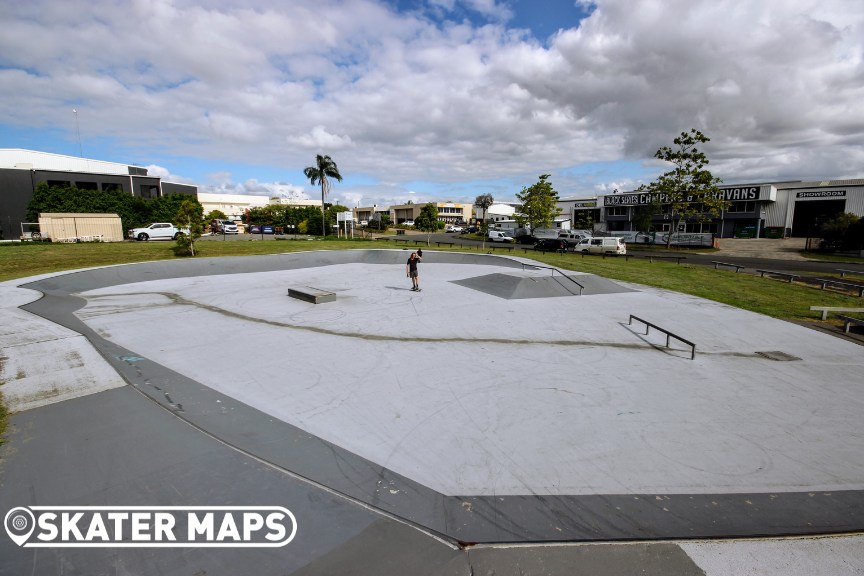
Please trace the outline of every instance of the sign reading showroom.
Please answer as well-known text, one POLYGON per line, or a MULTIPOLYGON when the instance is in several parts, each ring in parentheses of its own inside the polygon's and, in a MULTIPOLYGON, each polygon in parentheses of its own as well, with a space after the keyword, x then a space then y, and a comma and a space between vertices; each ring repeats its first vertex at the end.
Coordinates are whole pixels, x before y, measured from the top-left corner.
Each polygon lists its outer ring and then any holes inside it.
POLYGON ((796 192, 796 199, 822 198, 827 198, 846 197, 846 190, 824 190, 822 191, 814 191, 796 192))
POLYGON ((291 542, 296 535, 298 522, 287 508, 275 506, 153 507, 141 506, 108 507, 104 506, 30 506, 13 508, 5 515, 4 524, 8 535, 18 546, 26 547, 282 547, 291 542))

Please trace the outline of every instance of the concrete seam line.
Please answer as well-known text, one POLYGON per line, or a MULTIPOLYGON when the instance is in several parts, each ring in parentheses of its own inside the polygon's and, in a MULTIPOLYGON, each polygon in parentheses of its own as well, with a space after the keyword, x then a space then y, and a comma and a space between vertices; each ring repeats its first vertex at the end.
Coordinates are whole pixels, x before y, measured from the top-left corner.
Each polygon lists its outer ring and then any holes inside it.
POLYGON ((409 527, 432 538, 454 550, 463 549, 458 544, 437 532, 425 528, 418 524, 370 505, 358 499, 308 478, 245 450, 202 428, 178 414, 147 394, 134 384, 127 384, 145 398, 187 425, 228 448, 297 480, 321 490, 329 494, 350 502, 371 512, 409 527))

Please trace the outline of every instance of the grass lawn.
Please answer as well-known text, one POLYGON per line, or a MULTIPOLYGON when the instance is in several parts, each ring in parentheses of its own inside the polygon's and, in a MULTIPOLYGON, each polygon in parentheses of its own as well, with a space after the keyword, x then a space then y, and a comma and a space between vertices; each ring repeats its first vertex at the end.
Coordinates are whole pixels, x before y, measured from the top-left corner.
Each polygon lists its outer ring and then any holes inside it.
POLYGON ((864 263, 864 258, 860 257, 822 252, 807 251, 803 251, 799 253, 804 257, 813 260, 843 263, 855 263, 860 264, 864 263))

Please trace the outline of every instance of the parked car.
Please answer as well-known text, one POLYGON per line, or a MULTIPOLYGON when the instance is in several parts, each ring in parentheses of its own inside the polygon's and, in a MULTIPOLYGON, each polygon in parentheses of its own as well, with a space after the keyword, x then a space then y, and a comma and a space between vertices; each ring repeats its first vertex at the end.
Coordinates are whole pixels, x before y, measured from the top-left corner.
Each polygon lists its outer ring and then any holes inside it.
POLYGON ((189 229, 178 229, 171 223, 154 223, 146 227, 136 228, 132 229, 127 232, 127 237, 139 241, 157 240, 162 239, 175 240, 182 235, 190 233, 189 229))
POLYGON ((490 241, 495 242, 512 242, 515 240, 510 236, 502 231, 489 230, 487 236, 490 241))
POLYGON ((554 252, 562 250, 562 242, 565 250, 568 248, 567 242, 562 239, 542 239, 537 241, 534 245, 534 250, 543 251, 545 252, 552 251, 554 252))
POLYGON ((213 220, 211 224, 211 230, 213 233, 224 234, 238 234, 238 229, 237 224, 230 220, 213 220))
POLYGON ((574 250, 577 252, 585 252, 601 254, 601 253, 610 254, 626 254, 626 245, 621 237, 593 237, 581 240, 576 246, 574 250))
POLYGON ((461 226, 455 225, 447 225, 445 231, 447 232, 451 232, 460 233, 464 230, 461 226))
POLYGON ((471 225, 473 226, 469 226, 462 232, 470 234, 473 233, 477 233, 480 229, 476 226, 471 225))
POLYGON ((413 220, 406 220, 401 224, 404 226, 414 226, 415 224, 413 220))
POLYGON ((533 235, 529 234, 523 234, 516 237, 516 242, 520 244, 527 245, 534 245, 540 240, 533 235))

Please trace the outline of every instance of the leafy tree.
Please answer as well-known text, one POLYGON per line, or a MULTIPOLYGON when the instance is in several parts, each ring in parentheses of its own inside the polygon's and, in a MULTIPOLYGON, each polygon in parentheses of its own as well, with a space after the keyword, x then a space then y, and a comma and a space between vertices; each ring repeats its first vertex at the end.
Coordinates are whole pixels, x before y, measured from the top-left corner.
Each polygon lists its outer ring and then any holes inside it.
POLYGON ((662 212, 662 207, 658 198, 656 196, 651 198, 650 203, 635 207, 632 220, 635 228, 638 232, 648 233, 653 229, 653 217, 662 212))
POLYGON ((550 174, 540 175, 538 182, 528 188, 524 188, 516 196, 522 203, 518 212, 514 217, 520 226, 529 225, 532 230, 539 228, 551 226, 555 217, 561 213, 561 209, 557 206, 558 196, 548 179, 550 174))
MULTIPOLYGON (((325 219, 323 224, 326 229, 330 229, 337 222, 337 218, 336 214, 343 211, 350 211, 349 208, 339 205, 326 204, 323 213, 325 219)), ((322 229, 321 221, 322 215, 317 209, 313 209, 313 211, 309 212, 306 218, 307 227, 309 231, 322 229)))
POLYGON ((427 246, 431 244, 431 233, 444 227, 445 223, 438 219, 438 210, 436 205, 432 203, 426 203, 421 209, 419 214, 415 219, 415 228, 427 233, 427 246))
POLYGON ((201 237, 203 229, 203 210, 200 204, 195 200, 187 198, 180 205, 178 210, 173 219, 174 225, 181 229, 189 228, 189 234, 182 234, 176 239, 175 253, 178 255, 186 255, 195 256, 194 242, 201 237))
POLYGON ((199 220, 203 220, 203 209, 195 197, 183 194, 171 194, 166 196, 155 198, 148 201, 149 213, 148 223, 155 222, 173 222, 182 205, 187 201, 197 205, 200 209, 199 220))
POLYGON ((474 205, 483 209, 483 215, 482 220, 486 220, 486 212, 491 205, 494 204, 494 199, 491 193, 487 193, 485 194, 479 195, 475 198, 474 205))
POLYGON ((80 189, 70 184, 49 186, 46 182, 39 182, 27 209, 27 217, 30 222, 37 222, 39 213, 114 213, 121 217, 121 224, 124 230, 148 224, 150 223, 150 201, 139 198, 121 190, 112 191, 80 189))
POLYGON ((661 175, 652 183, 640 186, 639 190, 646 190, 657 195, 659 203, 667 207, 671 214, 672 228, 667 238, 667 248, 671 245, 672 235, 682 220, 695 219, 699 221, 709 221, 711 216, 716 216, 731 203, 724 199, 718 187, 722 180, 715 177, 705 167, 709 162, 707 156, 697 148, 697 145, 709 142, 709 138, 695 128, 688 132, 683 132, 673 140, 674 147, 663 146, 655 153, 655 157, 672 164, 673 168, 661 175))
POLYGON ((822 240, 820 244, 821 248, 829 250, 859 250, 864 248, 864 221, 852 213, 842 213, 835 216, 823 224, 821 228, 821 232, 822 240))
POLYGON ((574 216, 573 222, 576 229, 593 230, 594 224, 594 219, 591 211, 587 210, 583 210, 578 212, 578 214, 574 216))
POLYGON ((227 220, 227 215, 219 209, 214 209, 209 212, 203 219, 207 222, 211 222, 214 220, 227 220))
POLYGON ((481 249, 485 249, 485 242, 488 236, 488 232, 490 227, 489 222, 484 219, 479 224, 479 231, 481 235, 482 240, 481 241, 481 249))
POLYGON ((316 165, 305 168, 304 173, 312 185, 320 183, 322 196, 321 221, 322 236, 326 236, 326 226, 325 207, 324 203, 326 194, 330 191, 330 177, 342 182, 342 177, 335 162, 328 156, 319 155, 316 155, 316 165))
POLYGON ((367 228, 376 230, 381 231, 386 231, 389 227, 391 225, 390 216, 387 214, 376 213, 373 217, 369 222, 367 228))
POLYGON ((317 214, 316 223, 320 222, 320 215, 316 207, 308 206, 295 206, 276 204, 270 204, 266 206, 251 208, 244 216, 244 222, 255 225, 259 225, 270 224, 287 230, 295 230, 299 232, 299 226, 302 222, 306 222, 311 217, 315 218, 317 214))

